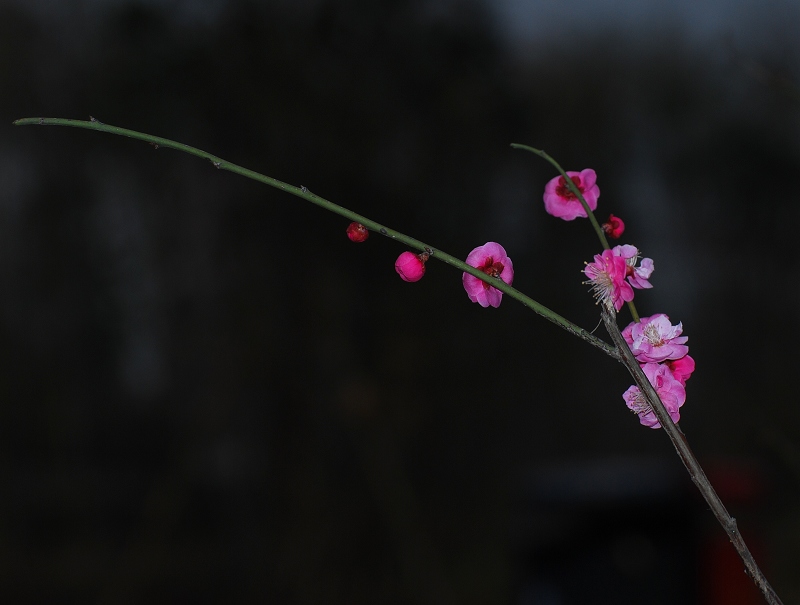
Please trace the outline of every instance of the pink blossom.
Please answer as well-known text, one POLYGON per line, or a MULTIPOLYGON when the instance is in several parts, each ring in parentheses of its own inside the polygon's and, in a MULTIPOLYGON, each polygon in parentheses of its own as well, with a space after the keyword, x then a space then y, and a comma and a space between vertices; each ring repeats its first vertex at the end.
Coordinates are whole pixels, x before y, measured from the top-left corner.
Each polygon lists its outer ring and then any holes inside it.
MULTIPOLYGON (((555 217, 570 221, 578 217, 588 217, 586 211, 577 196, 570 190, 564 177, 560 175, 550 180, 546 185, 543 197, 546 211, 555 217)), ((596 172, 591 169, 586 169, 580 172, 570 171, 566 172, 581 193, 590 209, 595 211, 600 192, 596 182, 596 172)))
POLYGON ((403 280, 409 282, 415 282, 420 280, 423 276, 425 272, 425 262, 428 258, 428 255, 424 253, 418 255, 408 251, 401 253, 395 264, 395 269, 403 280))
POLYGON ((640 257, 638 249, 633 245, 625 245, 615 246, 612 250, 614 254, 620 256, 625 259, 627 267, 626 272, 627 281, 635 288, 640 289, 648 289, 653 287, 648 280, 654 270, 654 264, 651 258, 643 258, 639 266, 636 265, 640 257))
POLYGON ((695 361, 691 356, 687 355, 677 360, 668 360, 665 364, 671 371, 676 380, 685 386, 686 382, 689 378, 695 369, 695 361))
MULTIPOLYGON (((476 268, 493 277, 498 278, 511 286, 514 275, 512 262, 501 245, 494 242, 489 242, 484 245, 473 249, 466 258, 466 264, 476 268)), ((502 292, 476 277, 465 272, 462 278, 463 285, 471 301, 479 303, 483 307, 491 306, 495 308, 499 306, 502 298, 502 292)))
POLYGON ((624 222, 619 218, 611 214, 607 222, 602 224, 602 228, 607 235, 613 239, 618 239, 623 234, 625 227, 624 222))
POLYGON ((351 222, 346 231, 348 238, 352 241, 358 243, 365 241, 369 237, 369 232, 365 226, 357 222, 351 222))
MULTIPOLYGON (((686 397, 685 387, 672 374, 670 370, 665 364, 647 363, 641 368, 651 384, 652 384, 674 423, 678 422, 680 418, 679 408, 685 403, 686 397)), ((656 429, 662 427, 650 405, 638 387, 633 385, 622 395, 628 408, 637 414, 642 425, 656 429)))
POLYGON ((653 362, 657 363, 667 360, 677 360, 687 355, 689 347, 685 345, 689 337, 682 336, 682 323, 673 326, 666 314, 657 314, 650 317, 644 317, 639 321, 630 324, 621 332, 637 360, 641 363, 653 362))
POLYGON ((632 288, 625 280, 627 266, 623 258, 613 254, 612 250, 604 250, 601 255, 595 255, 593 263, 588 263, 583 271, 591 283, 593 293, 598 302, 602 302, 608 308, 613 307, 616 311, 620 310, 624 303, 633 300, 634 294, 632 288))

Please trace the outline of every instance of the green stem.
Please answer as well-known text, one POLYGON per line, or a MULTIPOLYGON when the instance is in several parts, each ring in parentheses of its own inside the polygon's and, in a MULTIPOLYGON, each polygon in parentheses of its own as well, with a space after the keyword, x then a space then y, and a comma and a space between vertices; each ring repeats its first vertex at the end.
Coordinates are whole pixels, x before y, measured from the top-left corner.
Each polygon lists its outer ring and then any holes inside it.
MULTIPOLYGON (((604 249, 609 251, 610 247, 604 231, 596 219, 593 212, 586 201, 581 192, 566 172, 557 161, 544 151, 525 145, 512 143, 510 147, 529 151, 543 158, 555 167, 565 180, 565 182, 570 190, 578 199, 582 205, 604 249)), ((627 304, 630 311, 635 322, 639 322, 640 318, 633 302, 629 301, 627 304)))
POLYGON ((25 118, 14 121, 14 125, 50 125, 74 127, 114 134, 147 142, 156 148, 162 147, 175 149, 208 160, 215 168, 232 172, 271 186, 306 200, 329 211, 362 224, 370 230, 381 234, 427 254, 459 270, 470 274, 496 288, 548 320, 599 349, 615 359, 619 359, 617 349, 613 347, 507 284, 500 279, 494 278, 456 258, 430 245, 401 233, 316 195, 303 186, 295 186, 242 167, 199 149, 167 139, 102 123, 93 118, 89 121, 54 118, 25 118))

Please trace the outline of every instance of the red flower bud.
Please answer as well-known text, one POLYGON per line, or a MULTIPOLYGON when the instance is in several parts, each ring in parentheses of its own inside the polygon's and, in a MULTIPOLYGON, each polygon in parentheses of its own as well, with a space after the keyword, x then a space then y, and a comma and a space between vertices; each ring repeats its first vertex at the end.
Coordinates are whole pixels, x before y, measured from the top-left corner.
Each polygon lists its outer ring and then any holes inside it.
POLYGON ((367 228, 363 225, 357 222, 352 222, 347 228, 346 232, 349 239, 354 242, 359 243, 365 241, 369 236, 369 232, 367 228))
POLYGON ((611 214, 607 222, 601 225, 604 231, 610 238, 617 239, 623 234, 625 227, 624 222, 619 218, 611 214))

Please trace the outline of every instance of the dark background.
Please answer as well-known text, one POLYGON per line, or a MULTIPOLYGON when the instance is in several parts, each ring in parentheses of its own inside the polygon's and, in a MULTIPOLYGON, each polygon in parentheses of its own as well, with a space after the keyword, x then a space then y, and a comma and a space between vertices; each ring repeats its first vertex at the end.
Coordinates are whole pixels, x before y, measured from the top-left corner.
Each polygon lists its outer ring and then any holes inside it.
POLYGON ((63 128, 12 127, 13 119, 34 116, 89 118, 178 140, 311 191, 461 257, 485 241, 502 242, 516 266, 515 287, 589 330, 600 320, 579 270, 600 248, 586 221, 562 222, 544 213, 541 194, 554 169, 511 142, 543 147, 569 169, 595 168, 601 190, 598 219, 616 213, 629 225, 624 238, 655 260, 654 289, 636 294, 641 315, 663 312, 683 324, 697 367, 680 424, 784 602, 800 601, 800 411, 797 398, 799 169, 800 57, 785 5, 772 4, 755 27, 745 19, 710 32, 624 16, 593 22, 567 13, 551 23, 553 7, 530 5, 530 37, 479 2, 365 1, 231 2, 0 3, 0 187, 1 365, 0 374, 0 594, 4 603, 512 603, 759 603, 759 597, 663 433, 641 427, 620 397, 631 381, 621 366, 507 298, 498 310, 469 303, 457 272, 433 260, 417 284, 402 283, 391 266, 403 247, 376 234, 359 246, 345 238, 345 219, 179 152, 109 135, 63 128))

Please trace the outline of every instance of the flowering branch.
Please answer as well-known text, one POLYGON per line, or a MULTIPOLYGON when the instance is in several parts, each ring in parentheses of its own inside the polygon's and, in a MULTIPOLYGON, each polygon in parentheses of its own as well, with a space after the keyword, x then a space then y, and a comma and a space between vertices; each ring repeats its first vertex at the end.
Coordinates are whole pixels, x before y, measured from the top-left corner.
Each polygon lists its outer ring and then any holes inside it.
POLYGON ((89 121, 55 118, 23 118, 13 122, 14 125, 51 125, 75 127, 114 134, 148 142, 156 149, 160 147, 171 148, 208 160, 215 168, 232 172, 271 186, 301 198, 334 213, 361 224, 370 230, 381 234, 426 254, 473 276, 506 294, 541 316, 599 349, 614 359, 619 359, 616 349, 605 342, 514 288, 498 277, 493 277, 480 269, 469 265, 459 259, 425 243, 383 225, 316 195, 303 186, 294 186, 229 162, 221 158, 196 148, 174 141, 140 132, 105 124, 93 118, 89 121))
MULTIPOLYGON (((580 189, 575 183, 572 178, 560 165, 557 161, 544 151, 527 145, 512 143, 511 148, 522 149, 531 152, 546 160, 558 170, 570 192, 578 199, 590 221, 604 249, 609 250, 610 246, 606 237, 604 228, 597 221, 591 208, 584 197, 580 189)), ((639 322, 639 317, 638 312, 632 300, 626 301, 634 321, 639 322)))
POLYGON ((771 605, 782 605, 782 602, 758 566, 737 527, 735 519, 730 515, 711 484, 688 444, 685 435, 677 424, 673 422, 668 411, 654 387, 648 379, 619 329, 614 313, 605 306, 601 306, 601 313, 606 328, 619 353, 619 359, 631 374, 661 426, 665 430, 694 483, 710 507, 713 513, 725 531, 744 564, 747 572, 761 591, 766 601, 771 605))
POLYGON ((620 355, 619 359, 633 376, 636 385, 629 388, 623 396, 628 407, 638 415, 642 425, 652 428, 664 428, 689 474, 725 531, 744 563, 746 570, 770 605, 781 604, 780 600, 757 565, 737 528, 736 522, 727 511, 691 450, 685 437, 677 423, 680 418, 680 408, 686 401, 685 385, 695 368, 694 360, 688 355, 687 337, 682 336, 682 324, 672 325, 665 313, 640 319, 633 304, 634 290, 652 287, 648 280, 654 268, 652 259, 644 259, 638 267, 639 252, 635 246, 627 245, 610 248, 605 237, 604 228, 612 235, 616 228, 611 214, 609 225, 599 226, 593 214, 600 193, 596 183, 596 173, 589 168, 581 172, 565 172, 557 162, 543 151, 524 145, 512 144, 512 147, 530 151, 551 163, 562 174, 546 184, 544 196, 545 211, 554 216, 569 221, 579 217, 589 218, 604 248, 603 253, 594 257, 594 262, 587 265, 584 271, 601 308, 602 319, 620 355), (634 320, 623 332, 619 330, 615 318, 625 301, 629 304, 634 320))
MULTIPOLYGON (((681 336, 682 324, 672 325, 666 315, 660 314, 640 320, 633 304, 633 289, 650 288, 649 278, 654 268, 652 259, 643 259, 640 266, 638 249, 630 245, 610 247, 605 236, 604 226, 612 233, 617 229, 614 225, 599 225, 592 211, 599 195, 594 170, 568 173, 544 151, 515 143, 512 147, 528 150, 550 162, 561 173, 561 181, 557 177, 545 188, 545 207, 548 212, 565 220, 587 216, 605 249, 584 271, 600 304, 602 318, 614 344, 611 346, 512 287, 513 265, 501 245, 493 242, 475 248, 464 262, 442 251, 313 194, 304 186, 294 186, 231 163, 199 149, 159 137, 104 124, 92 118, 88 121, 53 118, 27 118, 14 121, 15 125, 62 125, 100 131, 145 141, 155 148, 168 147, 206 159, 216 168, 233 172, 279 189, 354 221, 347 231, 352 241, 364 241, 372 230, 420 251, 418 256, 406 251, 398 259, 394 268, 405 281, 415 282, 425 274, 424 263, 432 256, 463 272, 463 282, 470 299, 484 306, 498 306, 503 292, 543 317, 593 345, 625 365, 636 383, 623 397, 645 427, 664 428, 691 477, 742 559, 747 571, 770 605, 783 605, 760 570, 737 528, 736 522, 727 511, 691 450, 677 422, 680 408, 686 400, 685 383, 694 369, 694 362, 688 355, 687 338, 681 336), (625 302, 629 304, 635 322, 621 332, 616 322, 616 314, 625 302)), ((619 234, 625 226, 618 220, 619 234)))

